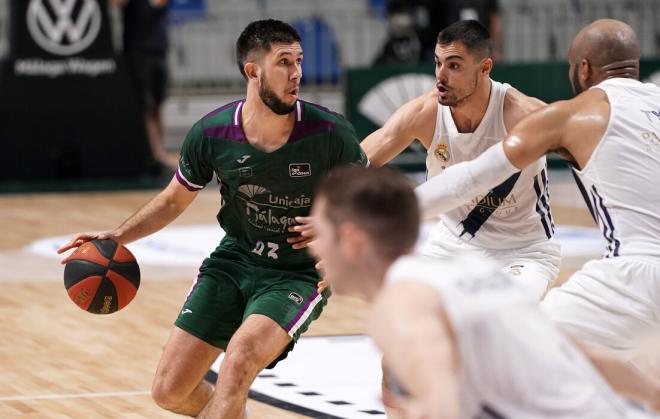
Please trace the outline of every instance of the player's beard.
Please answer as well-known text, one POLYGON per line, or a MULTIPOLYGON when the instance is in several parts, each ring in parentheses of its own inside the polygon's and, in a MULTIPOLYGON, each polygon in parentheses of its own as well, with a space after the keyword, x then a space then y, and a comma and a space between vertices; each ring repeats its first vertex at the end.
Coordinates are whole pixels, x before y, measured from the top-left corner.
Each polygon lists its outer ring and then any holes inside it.
POLYGON ((578 71, 578 67, 576 64, 573 68, 573 72, 572 72, 570 81, 574 96, 576 96, 583 92, 584 90, 581 86, 579 80, 578 71))
POLYGON ((286 115, 292 112, 295 108, 295 101, 293 104, 289 105, 280 99, 277 95, 269 86, 265 77, 262 75, 260 78, 259 95, 261 99, 275 114, 280 115, 286 115))
POLYGON ((479 79, 476 73, 474 77, 471 84, 471 88, 468 93, 461 97, 460 98, 456 97, 448 97, 444 98, 438 97, 438 102, 444 106, 455 107, 461 104, 466 100, 472 96, 475 92, 477 88, 479 79))

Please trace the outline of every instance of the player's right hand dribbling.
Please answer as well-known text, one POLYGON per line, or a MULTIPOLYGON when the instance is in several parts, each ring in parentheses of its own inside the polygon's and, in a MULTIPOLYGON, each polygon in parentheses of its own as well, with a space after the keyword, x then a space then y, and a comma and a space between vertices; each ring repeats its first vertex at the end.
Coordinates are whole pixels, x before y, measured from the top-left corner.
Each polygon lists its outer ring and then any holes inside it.
MULTIPOLYGON (((56 253, 61 254, 71 249, 76 248, 86 242, 97 239, 100 240, 111 239, 115 239, 115 234, 111 231, 95 231, 93 232, 89 232, 79 233, 74 236, 69 242, 58 249, 56 253)), ((65 264, 67 260, 66 258, 59 263, 65 264)))

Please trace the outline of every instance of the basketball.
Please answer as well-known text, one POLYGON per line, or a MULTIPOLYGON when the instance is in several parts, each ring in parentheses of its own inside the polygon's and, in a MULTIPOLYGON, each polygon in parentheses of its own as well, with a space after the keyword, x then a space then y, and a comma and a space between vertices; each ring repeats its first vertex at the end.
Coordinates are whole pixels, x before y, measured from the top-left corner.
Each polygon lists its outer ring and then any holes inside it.
POLYGON ((130 303, 137 292, 140 282, 140 272, 139 267, 132 253, 124 246, 112 240, 93 240, 80 245, 67 259, 64 274, 64 283, 71 300, 82 309, 95 314, 108 314, 120 310, 130 303))

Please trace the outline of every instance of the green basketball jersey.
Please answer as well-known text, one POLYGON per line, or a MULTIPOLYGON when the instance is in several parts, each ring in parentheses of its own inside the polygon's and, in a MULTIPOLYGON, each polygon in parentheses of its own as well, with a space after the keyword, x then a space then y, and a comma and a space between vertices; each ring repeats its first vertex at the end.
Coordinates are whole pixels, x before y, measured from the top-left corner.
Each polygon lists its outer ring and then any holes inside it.
POLYGON ((242 129, 241 109, 245 100, 240 100, 215 110, 198 121, 190 130, 181 149, 181 157, 176 177, 181 184, 191 191, 200 190, 210 181, 215 173, 220 184, 222 203, 217 219, 229 238, 265 265, 276 266, 297 266, 314 264, 306 249, 296 251, 285 239, 298 234, 288 232, 288 227, 296 224, 294 217, 309 215, 316 184, 333 167, 351 163, 364 165, 367 161, 352 125, 341 116, 317 105, 299 100, 296 105, 295 125, 287 143, 275 151, 268 153, 259 150, 250 145, 242 129))

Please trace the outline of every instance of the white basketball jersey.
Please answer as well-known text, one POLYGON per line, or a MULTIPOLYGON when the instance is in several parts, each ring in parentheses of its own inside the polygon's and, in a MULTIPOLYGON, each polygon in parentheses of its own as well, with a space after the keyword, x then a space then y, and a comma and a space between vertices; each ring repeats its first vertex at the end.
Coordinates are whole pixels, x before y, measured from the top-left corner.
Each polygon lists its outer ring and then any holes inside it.
MULTIPOLYGON (((492 249, 509 249, 522 247, 529 244, 549 239, 554 235, 554 227, 550 209, 547 174, 545 156, 482 196, 476 196, 464 205, 442 215, 441 219, 452 232, 474 245, 492 249)), ((512 86, 491 80, 491 92, 487 109, 477 129, 472 133, 459 133, 455 124, 449 107, 438 104, 435 131, 426 159, 428 178, 436 176, 453 164, 474 159, 495 143, 502 141, 507 135, 503 115, 504 100, 507 90, 512 86)))
POLYGON ((627 255, 639 255, 660 257, 660 187, 657 182, 660 177, 660 88, 652 84, 624 78, 607 79, 593 88, 602 89, 607 95, 610 105, 610 118, 607 130, 582 170, 575 170, 580 189, 607 242, 605 258, 627 255))
POLYGON ((615 395, 586 358, 540 311, 536 298, 527 295, 514 278, 501 272, 499 265, 484 259, 476 260, 466 255, 458 255, 449 261, 421 256, 407 256, 400 259, 389 269, 386 282, 420 282, 428 285, 437 291, 442 300, 457 340, 461 386, 461 419, 495 418, 580 419, 619 419, 647 416, 639 414, 623 400, 615 395))

